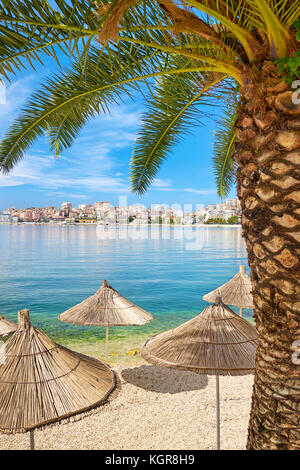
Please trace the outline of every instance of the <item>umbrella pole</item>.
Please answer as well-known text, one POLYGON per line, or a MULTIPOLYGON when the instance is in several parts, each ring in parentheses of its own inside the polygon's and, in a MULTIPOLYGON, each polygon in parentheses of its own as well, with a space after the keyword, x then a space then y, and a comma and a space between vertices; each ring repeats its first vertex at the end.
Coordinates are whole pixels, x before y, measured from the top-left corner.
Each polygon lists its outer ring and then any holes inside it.
POLYGON ((220 450, 220 402, 219 383, 219 375, 216 375, 216 415, 217 433, 217 450, 220 450))
POLYGON ((30 430, 30 450, 35 450, 34 434, 34 431, 32 430, 30 430))
POLYGON ((242 317, 242 308, 240 308, 240 317, 242 317))
POLYGON ((108 339, 109 337, 108 336, 109 328, 110 327, 106 326, 106 340, 105 355, 105 362, 108 363, 108 339))

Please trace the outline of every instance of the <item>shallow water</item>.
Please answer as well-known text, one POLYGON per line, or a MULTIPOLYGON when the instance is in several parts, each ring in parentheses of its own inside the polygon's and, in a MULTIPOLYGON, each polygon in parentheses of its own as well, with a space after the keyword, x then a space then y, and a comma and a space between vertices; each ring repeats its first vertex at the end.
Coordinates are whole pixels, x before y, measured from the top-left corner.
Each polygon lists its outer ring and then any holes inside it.
MULTIPOLYGON (((144 227, 104 228, 92 226, 8 225, 0 224, 0 313, 15 321, 20 308, 30 308, 32 323, 46 332, 56 341, 64 343, 93 344, 104 336, 104 329, 63 324, 56 318, 59 314, 95 292, 105 279, 123 295, 154 315, 155 319, 145 327, 110 327, 110 340, 115 341, 116 350, 120 342, 126 344, 120 350, 138 347, 140 341, 160 331, 176 326, 194 316, 209 304, 201 299, 204 294, 224 283, 237 273, 240 264, 248 264, 240 227, 144 227)), ((250 319, 252 312, 246 310, 245 315, 250 319)))

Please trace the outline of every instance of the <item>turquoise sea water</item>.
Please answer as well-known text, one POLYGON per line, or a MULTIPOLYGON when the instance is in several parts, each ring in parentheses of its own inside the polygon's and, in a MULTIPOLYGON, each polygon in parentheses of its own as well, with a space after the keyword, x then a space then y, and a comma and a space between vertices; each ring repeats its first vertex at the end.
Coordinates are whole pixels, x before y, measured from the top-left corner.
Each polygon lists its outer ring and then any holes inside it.
MULTIPOLYGON (((155 320, 143 327, 126 327, 112 328, 112 335, 116 338, 139 334, 150 335, 177 325, 199 313, 208 304, 201 299, 203 295, 230 279, 238 270, 240 264, 248 264, 240 228, 234 227, 174 227, 170 228, 158 227, 104 228, 93 226, 72 226, 0 225, 0 313, 13 320, 17 319, 17 310, 29 307, 33 324, 47 332, 56 341, 70 342, 93 341, 104 337, 104 329, 63 324, 56 318, 59 314, 95 292, 105 279, 123 295, 154 315, 155 320)), ((251 316, 252 312, 248 311, 246 315, 251 316)))

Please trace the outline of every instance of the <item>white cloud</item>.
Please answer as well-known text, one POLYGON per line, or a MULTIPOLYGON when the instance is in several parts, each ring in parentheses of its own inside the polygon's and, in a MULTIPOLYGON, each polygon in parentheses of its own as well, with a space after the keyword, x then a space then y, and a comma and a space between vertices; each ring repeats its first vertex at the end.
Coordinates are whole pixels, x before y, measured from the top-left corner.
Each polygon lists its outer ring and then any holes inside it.
POLYGON ((106 192, 129 191, 128 172, 123 176, 123 167, 129 163, 131 147, 136 137, 135 128, 140 115, 134 106, 123 106, 113 109, 110 115, 95 119, 83 131, 73 144, 72 148, 68 150, 67 155, 61 155, 56 158, 43 151, 44 145, 37 144, 34 153, 25 156, 7 176, 0 173, 0 186, 18 186, 28 184, 44 190, 58 190, 62 191, 71 190, 75 188, 81 192, 102 191, 106 192), (118 161, 118 151, 128 148, 128 162, 118 161))
POLYGON ((168 180, 156 178, 152 183, 152 186, 156 188, 170 188, 171 186, 171 180, 168 180))
POLYGON ((191 188, 185 188, 184 191, 187 192, 201 195, 212 194, 216 194, 216 190, 214 189, 206 189, 202 190, 191 188))
MULTIPOLYGON (((62 191, 48 191, 48 194, 52 195, 68 197, 69 198, 84 199, 88 199, 88 195, 84 194, 71 193, 62 191)), ((40 189, 39 191, 41 191, 40 189)))
POLYGON ((171 180, 163 179, 156 178, 151 184, 150 189, 152 189, 162 191, 175 191, 177 190, 172 187, 172 182, 171 180))
POLYGON ((7 186, 18 186, 26 184, 41 185, 43 177, 47 174, 52 163, 49 157, 43 156, 45 157, 28 155, 27 157, 17 164, 11 172, 7 174, 0 174, 0 186, 4 187, 7 186))
POLYGON ((114 166, 110 160, 104 155, 99 155, 99 160, 93 164, 89 161, 88 163, 83 159, 80 164, 74 166, 66 163, 62 159, 45 155, 44 157, 33 155, 28 155, 7 175, 0 175, 0 186, 19 186, 23 184, 28 184, 40 187, 44 189, 57 189, 62 188, 65 190, 69 188, 91 191, 128 191, 128 186, 127 181, 118 176, 112 176, 108 174, 110 169, 114 166))
POLYGON ((9 117, 19 110, 24 103, 25 98, 32 90, 32 81, 34 80, 34 76, 31 74, 23 78, 15 81, 9 84, 5 81, 5 104, 0 104, 0 117, 1 127, 0 131, 4 131, 6 128, 8 123, 9 117))
POLYGON ((141 111, 136 109, 132 106, 128 105, 124 105, 122 106, 115 106, 111 108, 111 112, 104 115, 99 118, 102 124, 108 123, 111 127, 112 124, 115 127, 123 127, 125 123, 127 127, 137 127, 140 123, 141 115, 141 111))

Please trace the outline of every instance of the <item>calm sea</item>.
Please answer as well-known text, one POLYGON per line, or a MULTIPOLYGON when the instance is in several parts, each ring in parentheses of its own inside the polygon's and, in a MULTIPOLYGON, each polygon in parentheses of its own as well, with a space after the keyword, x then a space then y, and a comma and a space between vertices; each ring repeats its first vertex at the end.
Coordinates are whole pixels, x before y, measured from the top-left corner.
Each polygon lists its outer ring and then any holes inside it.
MULTIPOLYGON (((29 307, 33 325, 43 329, 55 340, 82 341, 92 341, 104 335, 103 329, 62 324, 57 318, 60 313, 81 301, 96 291, 105 279, 123 295, 154 315, 156 319, 145 327, 113 328, 113 335, 120 338, 142 332, 149 335, 177 325, 201 312, 208 304, 201 299, 203 295, 230 279, 238 271, 240 263, 247 265, 246 251, 239 227, 197 227, 181 228, 147 227, 111 228, 105 229, 94 226, 4 225, 0 226, 0 313, 16 321, 18 309, 29 307)), ((245 314, 251 316, 251 310, 245 314)))

